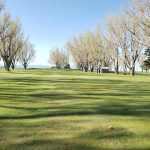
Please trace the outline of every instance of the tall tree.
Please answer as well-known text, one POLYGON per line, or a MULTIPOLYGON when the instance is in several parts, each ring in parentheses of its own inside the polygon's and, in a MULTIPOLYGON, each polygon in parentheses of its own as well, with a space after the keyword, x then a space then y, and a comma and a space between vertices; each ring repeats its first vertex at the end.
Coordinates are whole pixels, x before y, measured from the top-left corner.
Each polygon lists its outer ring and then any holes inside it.
POLYGON ((23 65, 24 69, 27 69, 28 65, 32 62, 35 57, 36 52, 33 44, 27 40, 23 42, 23 44, 22 49, 18 55, 18 61, 23 65))
POLYGON ((67 47, 71 53, 73 57, 73 59, 75 63, 80 70, 85 70, 86 73, 90 68, 91 72, 93 72, 95 68, 98 71, 96 72, 100 72, 100 68, 102 64, 103 60, 104 52, 103 54, 102 46, 103 40, 101 35, 100 28, 98 25, 97 28, 93 31, 89 31, 79 35, 80 36, 75 36, 67 43, 67 47))
POLYGON ((130 70, 132 77, 135 73, 135 65, 140 56, 141 53, 144 47, 143 43, 141 42, 142 40, 142 31, 138 24, 135 20, 134 18, 129 16, 127 23, 126 21, 126 26, 128 33, 128 38, 129 44, 128 53, 130 57, 129 59, 127 56, 126 60, 127 59, 128 66, 130 70))
POLYGON ((122 13, 120 17, 111 18, 110 25, 111 32, 112 32, 114 36, 113 37, 118 45, 120 49, 121 50, 122 50, 124 57, 125 66, 127 66, 130 70, 132 77, 135 73, 135 65, 140 56, 140 54, 143 48, 143 44, 140 42, 142 38, 141 30, 136 21, 131 17, 127 15, 129 14, 123 13, 122 13), (114 26, 113 22, 115 19, 116 23, 114 26))
MULTIPOLYGON (((142 36, 142 39, 139 39, 144 45, 149 46, 150 46, 150 1, 148 0, 136 0, 132 1, 132 5, 131 3, 130 6, 128 10, 128 13, 131 18, 134 18, 134 20, 139 27, 140 27, 143 32, 141 32, 142 36)), ((133 33, 132 34, 138 38, 138 36, 133 33)))
POLYGON ((22 46, 22 40, 21 25, 18 19, 14 20, 12 19, 10 14, 9 13, 5 13, 2 17, 2 20, 0 24, 0 28, 3 28, 4 30, 5 31, 0 34, 0 55, 4 63, 4 66, 7 71, 10 71, 10 67, 12 63, 12 61, 17 54, 21 50, 22 46))
POLYGON ((116 62, 116 68, 118 68, 120 67, 117 67, 119 62, 118 60, 119 56, 119 52, 120 54, 122 51, 124 62, 123 60, 124 64, 124 74, 126 74, 127 68, 127 60, 129 56, 128 53, 129 44, 128 41, 128 32, 126 27, 127 17, 125 13, 120 13, 120 16, 111 16, 111 17, 108 21, 108 33, 111 39, 110 40, 115 49, 114 50, 114 54, 115 54, 114 56, 116 60, 117 64, 116 62))
POLYGON ((105 38, 106 43, 107 47, 108 50, 110 55, 109 55, 111 60, 112 60, 114 67, 114 71, 115 69, 116 74, 119 74, 119 57, 120 59, 119 52, 119 45, 120 47, 119 43, 123 42, 122 39, 120 41, 120 35, 118 35, 118 21, 119 21, 117 17, 110 17, 112 18, 107 18, 106 24, 107 28, 107 34, 105 38))

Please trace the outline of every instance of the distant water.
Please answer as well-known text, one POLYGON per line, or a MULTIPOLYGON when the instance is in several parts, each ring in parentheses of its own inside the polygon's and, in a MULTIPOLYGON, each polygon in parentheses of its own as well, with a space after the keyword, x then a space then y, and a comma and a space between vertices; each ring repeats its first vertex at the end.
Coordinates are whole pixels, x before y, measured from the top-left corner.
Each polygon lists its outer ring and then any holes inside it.
MULTIPOLYGON (((51 68, 51 66, 39 65, 29 65, 28 68, 51 68)), ((23 68, 23 66, 21 65, 17 65, 16 68, 23 68)), ((4 66, 2 65, 0 65, 0 68, 4 68, 4 66)))

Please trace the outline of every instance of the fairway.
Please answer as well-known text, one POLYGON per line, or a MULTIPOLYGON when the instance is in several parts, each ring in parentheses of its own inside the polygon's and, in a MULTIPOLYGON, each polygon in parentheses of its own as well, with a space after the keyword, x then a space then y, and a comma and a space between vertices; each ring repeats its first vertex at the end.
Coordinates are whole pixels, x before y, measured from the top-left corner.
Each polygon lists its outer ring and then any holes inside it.
POLYGON ((17 69, 11 72, 6 72, 0 68, 0 150, 102 150, 150 150, 150 76, 138 75, 134 77, 121 75, 88 73, 72 70, 66 70, 38 69, 30 69, 25 71, 21 69, 17 69), (113 129, 109 129, 110 124, 113 129))

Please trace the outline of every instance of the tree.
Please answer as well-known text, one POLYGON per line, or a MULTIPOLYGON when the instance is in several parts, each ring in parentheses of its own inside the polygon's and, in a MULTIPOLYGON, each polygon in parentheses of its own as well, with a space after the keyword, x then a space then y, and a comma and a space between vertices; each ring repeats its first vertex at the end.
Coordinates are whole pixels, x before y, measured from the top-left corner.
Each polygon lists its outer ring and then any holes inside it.
POLYGON ((89 31, 79 35, 80 36, 75 36, 70 39, 67 44, 67 48, 70 52, 72 55, 74 61, 78 69, 82 70, 83 71, 84 69, 86 73, 90 68, 91 73, 92 72, 93 72, 95 68, 98 71, 96 72, 100 72, 100 68, 102 64, 103 60, 104 52, 103 54, 102 45, 103 40, 101 35, 100 28, 98 25, 95 30, 91 32, 89 31))
POLYGON ((149 47, 145 49, 145 53, 144 53, 148 60, 149 59, 150 61, 150 47, 149 47))
POLYGON ((69 50, 72 55, 74 61, 77 67, 81 70, 85 70, 87 72, 89 68, 89 52, 87 39, 84 37, 87 36, 86 32, 85 34, 81 35, 77 37, 75 36, 68 42, 66 48, 67 46, 68 51, 69 50))
POLYGON ((126 74, 128 65, 127 66, 127 61, 129 57, 129 51, 128 53, 129 46, 128 33, 126 25, 127 21, 127 15, 124 13, 120 12, 120 16, 112 16, 108 18, 107 25, 108 35, 108 39, 112 44, 110 45, 111 47, 112 52, 111 53, 112 56, 111 57, 113 61, 116 65, 115 64, 116 72, 119 72, 119 59, 121 56, 121 55, 123 56, 121 61, 123 62, 124 72, 124 74, 126 74))
MULTIPOLYGON (((132 18, 134 18, 135 23, 136 22, 143 32, 141 32, 142 36, 142 39, 140 39, 140 43, 141 42, 146 46, 150 46, 150 1, 148 0, 134 0, 130 6, 130 7, 128 11, 129 16, 132 18)), ((133 35, 137 37, 138 39, 138 36, 133 34, 133 35)))
POLYGON ((111 24, 110 29, 111 27, 111 32, 112 32, 114 36, 113 37, 118 45, 120 50, 121 50, 124 56, 124 59, 125 67, 128 67, 130 70, 132 77, 135 73, 135 65, 140 56, 140 54, 142 50, 144 47, 141 41, 142 39, 142 33, 141 35, 142 30, 141 29, 133 17, 130 17, 128 14, 124 13, 120 14, 122 15, 114 18, 111 18, 111 24), (113 24, 113 22, 115 19, 115 24, 113 24))
POLYGON ((67 50, 62 50, 61 53, 61 58, 62 68, 66 69, 70 69, 69 58, 69 54, 67 50))
POLYGON ((144 52, 145 58, 142 63, 141 66, 142 70, 146 70, 146 73, 150 68, 150 47, 149 47, 145 49, 145 54, 144 52))
POLYGON ((105 51, 104 46, 104 39, 103 39, 101 31, 100 26, 101 25, 97 24, 96 29, 92 32, 91 37, 92 41, 91 42, 90 50, 91 49, 90 53, 90 57, 92 57, 93 68, 96 69, 97 73, 100 73, 101 72, 101 68, 103 64, 104 66, 104 61, 108 59, 104 59, 107 58, 105 54, 107 54, 103 51, 105 51))
POLYGON ((68 55, 67 51, 60 50, 57 46, 56 48, 53 48, 51 52, 50 50, 49 58, 49 62, 55 65, 57 69, 65 68, 66 69, 70 69, 69 58, 69 53, 68 55))
POLYGON ((33 44, 27 40, 23 42, 23 44, 22 49, 18 55, 18 61, 21 62, 19 63, 23 65, 24 69, 27 69, 28 65, 32 62, 35 57, 36 52, 33 44))
POLYGON ((119 52, 119 44, 120 44, 125 41, 122 41, 122 39, 120 39, 120 36, 118 32, 118 25, 119 21, 118 19, 120 18, 114 17, 110 17, 112 18, 108 18, 106 23, 107 27, 107 36, 105 38, 106 43, 108 51, 109 51, 109 56, 113 63, 116 74, 119 74, 119 57, 120 59, 119 52))
POLYGON ((128 66, 131 72, 132 77, 135 73, 135 65, 140 56, 141 53, 144 47, 143 43, 141 42, 142 40, 142 31, 138 24, 137 23, 134 18, 130 17, 129 18, 127 23, 126 21, 126 25, 128 33, 129 46, 128 51, 129 57, 130 55, 129 60, 127 57, 127 60, 128 66))
POLYGON ((4 63, 4 66, 7 71, 10 71, 10 67, 12 63, 12 61, 17 54, 18 53, 19 53, 22 48, 22 40, 21 25, 19 20, 18 19, 14 20, 11 17, 9 13, 6 13, 2 16, 2 20, 0 24, 0 28, 5 30, 0 34, 0 55, 4 63))
POLYGON ((150 60, 145 60, 141 66, 142 70, 146 70, 146 73, 150 68, 150 60))

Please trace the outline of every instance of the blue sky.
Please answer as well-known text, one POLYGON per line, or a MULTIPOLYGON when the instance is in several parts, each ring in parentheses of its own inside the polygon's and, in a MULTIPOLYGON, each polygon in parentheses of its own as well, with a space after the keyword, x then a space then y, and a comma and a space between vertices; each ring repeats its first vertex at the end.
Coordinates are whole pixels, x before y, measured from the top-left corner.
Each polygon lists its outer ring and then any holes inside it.
POLYGON ((56 46, 63 47, 68 39, 75 34, 81 33, 88 30, 92 30, 95 28, 97 21, 104 28, 105 17, 112 13, 117 14, 120 8, 127 5, 128 0, 6 0, 6 6, 12 15, 14 17, 18 16, 21 20, 24 31, 25 34, 30 36, 30 40, 35 46, 37 52, 35 61, 31 64, 42 65, 48 65, 48 58, 49 52, 51 48, 56 46))

